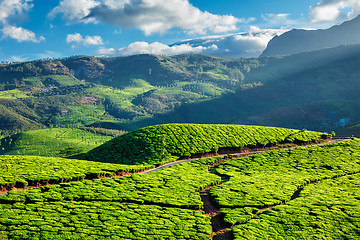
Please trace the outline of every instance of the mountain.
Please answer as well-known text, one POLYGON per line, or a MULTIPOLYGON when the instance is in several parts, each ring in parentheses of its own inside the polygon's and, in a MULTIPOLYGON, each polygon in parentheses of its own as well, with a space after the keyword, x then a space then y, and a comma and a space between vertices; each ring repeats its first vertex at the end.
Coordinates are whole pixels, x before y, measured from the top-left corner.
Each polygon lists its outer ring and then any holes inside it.
POLYGON ((230 123, 288 127, 300 129, 304 128, 313 130, 328 131, 337 127, 354 125, 360 122, 360 71, 359 67, 360 57, 360 45, 346 46, 303 53, 284 57, 268 57, 259 59, 259 67, 253 68, 246 74, 245 79, 254 84, 244 85, 234 93, 225 94, 213 100, 189 104, 177 107, 175 111, 154 116, 150 121, 137 122, 136 127, 152 124, 175 122, 208 123, 230 123))
POLYGON ((21 131, 53 126, 78 126, 89 125, 99 122, 108 128, 119 122, 130 122, 138 118, 151 118, 154 114, 165 113, 173 110, 177 106, 193 102, 210 100, 227 92, 232 92, 244 82, 244 74, 250 67, 258 65, 256 60, 245 60, 231 61, 226 59, 203 55, 195 55, 189 54, 170 57, 143 54, 128 57, 108 58, 100 58, 80 56, 65 59, 43 60, 5 64, 0 65, 0 132, 6 135, 21 131))
POLYGON ((128 57, 104 58, 81 56, 64 59, 42 60, 0 65, 0 135, 14 134, 20 131, 52 127, 64 127, 87 126, 130 131, 138 128, 160 123, 182 122, 187 123, 224 123, 251 124, 326 131, 342 126, 352 126, 360 123, 360 97, 359 89, 360 67, 360 45, 351 45, 308 52, 282 57, 269 57, 245 59, 230 59, 194 54, 187 54, 169 57, 150 55, 137 55, 128 57))
POLYGON ((286 55, 294 54, 302 52, 317 50, 325 48, 329 48, 334 47, 341 45, 354 44, 360 44, 360 36, 359 32, 360 26, 360 14, 359 16, 351 20, 324 30, 312 30, 294 29, 283 34, 279 36, 275 36, 268 44, 267 47, 260 56, 261 57, 269 56, 286 55))

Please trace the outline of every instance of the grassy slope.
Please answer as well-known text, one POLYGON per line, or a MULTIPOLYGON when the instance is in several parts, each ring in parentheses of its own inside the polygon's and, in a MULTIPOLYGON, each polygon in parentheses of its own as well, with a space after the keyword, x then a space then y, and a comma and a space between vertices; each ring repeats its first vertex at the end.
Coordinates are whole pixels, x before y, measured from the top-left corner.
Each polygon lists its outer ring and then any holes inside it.
POLYGON ((360 229, 356 213, 360 208, 360 203, 358 199, 360 150, 360 139, 325 146, 317 146, 289 150, 271 151, 243 159, 232 160, 221 165, 217 170, 219 174, 230 179, 226 182, 210 190, 225 215, 226 221, 234 225, 235 239, 277 238, 296 239, 306 236, 310 239, 324 238, 335 239, 356 239, 360 229), (270 211, 267 206, 272 206, 270 211))
MULTIPOLYGON (((0 101, 14 117, 19 124, 12 126, 8 120, 1 125, 2 131, 10 131, 31 129, 26 122, 32 120, 42 125, 76 126, 87 125, 99 122, 106 126, 114 122, 122 122, 131 121, 140 117, 150 117, 154 114, 168 112, 182 104, 212 99, 226 92, 233 91, 234 86, 240 85, 243 78, 241 71, 242 66, 238 64, 230 67, 229 60, 199 55, 184 55, 171 58, 147 55, 140 55, 131 57, 103 59, 87 57, 71 58, 62 60, 38 61, 5 65, 0 65, 0 101), (23 112, 31 112, 30 115, 23 112), (16 114, 22 115, 23 119, 16 114), (7 103, 11 100, 11 105, 7 103)), ((0 114, 0 119, 7 117, 0 114)))
POLYGON ((82 160, 50 157, 30 156, 20 156, 0 155, 0 188, 9 189, 13 187, 17 187, 19 188, 31 186, 36 186, 39 184, 51 184, 72 181, 77 181, 87 179, 98 178, 104 176, 112 176, 116 174, 132 172, 143 170, 152 167, 151 165, 135 166, 123 165, 119 164, 101 163, 82 160))
MULTIPOLYGON (((210 239, 210 218, 204 215, 202 211, 192 210, 200 203, 199 189, 218 183, 222 179, 219 174, 229 176, 230 180, 216 187, 217 195, 228 196, 230 200, 235 199, 237 204, 246 202, 249 206, 244 208, 238 207, 221 210, 227 214, 225 220, 235 223, 253 217, 252 210, 256 210, 256 206, 267 201, 277 203, 285 191, 289 198, 297 186, 293 181, 299 184, 343 174, 349 174, 359 170, 359 156, 360 140, 354 140, 349 142, 332 145, 276 151, 224 163, 217 169, 209 170, 210 166, 220 158, 201 159, 148 174, 135 174, 128 178, 115 178, 67 183, 22 191, 11 191, 8 196, 0 196, 0 237, 13 239, 45 236, 49 238, 100 238, 117 236, 130 239, 159 239, 163 238, 186 239, 210 239), (276 174, 277 170, 285 171, 290 175, 276 174), (240 181, 244 184, 231 184, 231 181, 240 181), (280 187, 279 182, 286 187, 280 187)), ((358 217, 359 202, 357 198, 359 179, 357 175, 351 175, 333 179, 328 179, 306 186, 297 198, 277 207, 233 228, 236 239, 272 238, 296 239, 305 236, 311 238, 356 238, 359 232, 358 217)))
POLYGON ((114 136, 108 136, 88 131, 88 130, 72 128, 52 128, 50 129, 45 129, 23 132, 9 136, 0 140, 0 154, 5 155, 25 155, 48 156, 54 157, 70 155, 75 153, 86 152, 98 146, 107 141, 111 140, 114 136))
POLYGON ((73 157, 95 161, 128 164, 158 164, 173 161, 180 158, 189 157, 196 154, 213 153, 217 152, 222 148, 238 148, 255 146, 261 147, 282 142, 306 142, 319 139, 324 134, 315 132, 278 128, 254 126, 233 125, 177 124, 166 124, 143 128, 118 137, 92 150, 85 154, 73 157))

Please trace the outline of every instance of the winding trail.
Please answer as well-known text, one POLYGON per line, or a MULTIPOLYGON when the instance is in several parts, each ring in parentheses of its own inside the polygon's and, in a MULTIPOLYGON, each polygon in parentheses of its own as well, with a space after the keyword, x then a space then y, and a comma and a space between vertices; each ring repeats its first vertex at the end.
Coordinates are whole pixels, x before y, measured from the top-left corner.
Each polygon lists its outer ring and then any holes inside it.
MULTIPOLYGON (((292 147, 285 148, 281 148, 281 145, 276 148, 266 148, 260 149, 253 151, 247 151, 246 149, 242 151, 235 153, 230 153, 232 154, 227 153, 219 154, 208 154, 203 158, 215 156, 220 157, 221 157, 229 155, 233 158, 240 157, 246 157, 250 155, 266 152, 265 151, 280 149, 286 150, 293 149, 300 147, 320 146, 323 145, 334 144, 336 143, 351 140, 349 139, 332 139, 325 142, 323 142, 315 144, 299 145, 292 147)), ((141 172, 139 173, 150 173, 148 172, 158 171, 163 169, 169 167, 182 163, 193 162, 191 161, 197 160, 200 158, 198 157, 196 158, 186 159, 173 162, 165 164, 155 168, 141 172)))
MULTIPOLYGON (((325 140, 320 143, 315 143, 303 145, 297 145, 292 147, 282 148, 282 146, 260 148, 253 150, 246 148, 244 148, 237 152, 225 153, 219 154, 215 153, 211 154, 206 154, 200 158, 205 157, 203 158, 215 156, 220 157, 230 156, 230 158, 245 157, 255 154, 261 153, 266 151, 280 149, 286 150, 290 149, 294 149, 298 147, 308 147, 318 145, 318 146, 332 144, 336 143, 351 140, 349 139, 331 139, 329 140, 325 140)), ((180 160, 162 165, 152 169, 131 173, 123 173, 119 175, 115 175, 110 177, 99 177, 102 178, 112 178, 115 176, 121 177, 126 176, 130 176, 133 174, 144 173, 148 173, 162 170, 162 169, 170 167, 178 164, 190 162, 200 159, 197 157, 188 159, 180 160)), ((0 195, 8 195, 8 192, 13 190, 20 191, 35 188, 58 184, 57 182, 53 184, 40 184, 36 186, 29 186, 25 188, 14 188, 2 191, 0 191, 0 195)), ((213 166, 218 165, 223 162, 229 160, 225 158, 220 161, 213 166)), ((57 136, 58 137, 67 132, 66 131, 57 136)), ((87 179, 90 180, 97 178, 87 179)), ((73 181, 68 181, 71 182, 73 181)))
MULTIPOLYGON (((311 184, 315 184, 324 180, 329 179, 334 179, 342 177, 356 174, 360 173, 359 171, 355 172, 321 179, 299 186, 289 199, 278 204, 260 207, 258 211, 250 218, 244 222, 232 225, 224 221, 225 214, 222 214, 219 207, 213 197, 211 196, 210 191, 213 186, 210 186, 200 191, 201 198, 204 203, 204 207, 205 215, 212 217, 211 222, 213 230, 211 235, 210 240, 212 240, 214 236, 217 236, 217 239, 233 239, 234 237, 232 232, 232 228, 239 225, 248 223, 251 220, 257 217, 262 214, 272 210, 275 206, 283 205, 299 197, 301 191, 307 186, 311 184)), ((329 141, 316 144, 310 144, 306 145, 287 148, 281 148, 284 150, 294 149, 300 147, 320 146, 324 145, 333 144, 350 140, 351 139, 333 139, 329 141)), ((269 150, 262 150, 260 151, 249 152, 245 155, 252 155, 258 153, 264 152, 269 150)), ((245 153, 230 155, 236 158, 237 157, 242 157, 245 153)), ((220 163, 211 167, 213 168, 219 165, 220 163)), ((239 206, 239 208, 245 207, 247 206, 239 206)))

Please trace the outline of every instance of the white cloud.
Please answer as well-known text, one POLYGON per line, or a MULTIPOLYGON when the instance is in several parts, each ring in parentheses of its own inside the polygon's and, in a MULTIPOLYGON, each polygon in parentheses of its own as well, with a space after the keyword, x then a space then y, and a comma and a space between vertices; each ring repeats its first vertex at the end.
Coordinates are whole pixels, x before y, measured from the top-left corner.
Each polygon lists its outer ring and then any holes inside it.
POLYGON ((62 14, 64 19, 70 23, 82 22, 85 23, 95 22, 97 21, 93 18, 84 18, 90 14, 90 9, 91 9, 100 4, 100 3, 94 0, 62 0, 57 7, 54 8, 48 15, 49 18, 55 18, 58 14, 62 14))
POLYGON ((204 34, 208 32, 218 33, 232 31, 237 29, 236 25, 240 22, 246 22, 246 19, 239 19, 229 15, 216 15, 199 9, 190 4, 189 0, 97 0, 62 0, 58 6, 48 15, 53 17, 61 13, 66 20, 71 23, 78 22, 94 22, 98 21, 123 27, 132 28, 138 28, 143 31, 146 35, 150 35, 154 33, 158 33, 162 34, 173 28, 179 28, 190 34, 204 34))
POLYGON ((112 48, 104 49, 99 49, 96 53, 96 55, 103 56, 124 56, 140 54, 144 54, 165 55, 169 56, 174 55, 186 53, 200 53, 208 49, 215 49, 217 48, 216 44, 208 47, 196 46, 198 47, 193 47, 188 44, 183 44, 179 45, 171 46, 157 42, 152 43, 142 42, 133 42, 129 46, 116 50, 112 48))
POLYGON ((50 51, 47 50, 47 51, 39 53, 22 55, 15 55, 6 60, 12 62, 17 62, 28 61, 34 59, 48 59, 59 58, 64 57, 62 53, 58 52, 50 51))
POLYGON ((338 20, 345 20, 353 18, 360 14, 360 0, 322 0, 315 5, 310 7, 310 13, 309 11, 310 18, 313 23, 322 22, 330 22, 338 20))
POLYGON ((9 37, 18 41, 18 42, 29 41, 38 43, 46 39, 42 36, 37 38, 34 32, 23 28, 12 25, 11 23, 14 19, 21 18, 25 15, 25 12, 30 10, 33 6, 32 1, 34 0, 0 0, 0 23, 2 26, 1 32, 3 33, 3 38, 9 37))
POLYGON ((0 0, 0 22, 3 24, 8 24, 10 18, 15 15, 22 15, 33 7, 33 4, 31 4, 32 0, 0 0))
POLYGON ((169 46, 158 42, 151 43, 143 42, 135 42, 126 47, 117 50, 113 48, 102 48, 97 51, 95 55, 104 56, 122 56, 146 53, 148 54, 163 55, 175 55, 185 53, 198 53, 228 57, 258 57, 266 47, 268 42, 276 35, 279 35, 287 31, 283 29, 262 29, 252 26, 248 33, 242 33, 226 35, 204 37, 182 41, 169 46))
POLYGON ((73 34, 68 34, 66 40, 67 43, 74 43, 73 47, 75 47, 75 45, 92 45, 94 46, 99 45, 103 45, 103 39, 99 36, 86 36, 84 39, 80 33, 75 33, 73 34))
POLYGON ((30 56, 31 59, 40 59, 55 58, 59 58, 63 57, 63 53, 59 52, 58 52, 47 50, 47 51, 40 53, 38 53, 31 55, 30 56))
POLYGON ((8 25, 5 25, 2 30, 3 36, 5 37, 9 37, 18 41, 18 42, 29 41, 38 43, 46 39, 42 36, 38 38, 36 36, 33 32, 23 28, 19 27, 12 26, 8 25))
POLYGON ((266 47, 268 43, 275 35, 280 35, 288 30, 282 29, 261 29, 252 25, 247 33, 241 33, 219 36, 215 36, 205 37, 194 39, 182 41, 173 45, 184 44, 188 44, 193 47, 201 46, 205 48, 212 45, 216 45, 218 49, 207 49, 201 53, 212 55, 215 55, 225 57, 258 57, 266 47))

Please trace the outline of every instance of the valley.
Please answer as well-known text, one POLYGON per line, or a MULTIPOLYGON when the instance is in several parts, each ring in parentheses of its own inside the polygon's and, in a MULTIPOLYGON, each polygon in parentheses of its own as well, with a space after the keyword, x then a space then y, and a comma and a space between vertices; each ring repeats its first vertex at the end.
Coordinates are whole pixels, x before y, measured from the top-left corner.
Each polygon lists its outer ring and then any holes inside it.
POLYGON ((83 126, 130 131, 150 125, 175 122, 194 123, 230 123, 274 126, 332 132, 340 127, 354 127, 360 122, 358 112, 359 106, 358 77, 359 45, 350 45, 281 57, 269 57, 249 59, 227 59, 194 54, 170 57, 147 55, 113 58, 75 57, 62 60, 44 60, 0 66, 0 81, 3 91, 0 91, 1 114, 0 129, 3 137, 21 131, 52 127, 72 127, 83 126))

